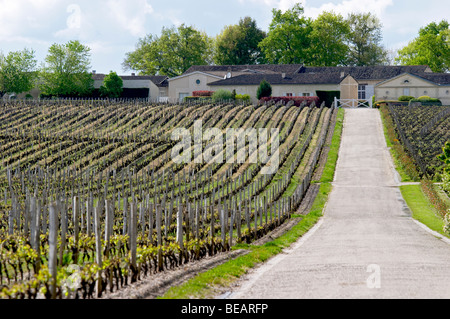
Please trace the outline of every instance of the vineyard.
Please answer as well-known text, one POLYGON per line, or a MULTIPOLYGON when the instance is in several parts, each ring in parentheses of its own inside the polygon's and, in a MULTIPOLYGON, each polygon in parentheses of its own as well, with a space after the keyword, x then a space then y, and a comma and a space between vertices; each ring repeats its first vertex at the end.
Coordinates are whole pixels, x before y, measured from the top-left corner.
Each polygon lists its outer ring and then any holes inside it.
MULTIPOLYGON (((215 104, 154 104, 142 101, 99 101, 20 101, 1 104, 0 125, 1 156, 0 165, 0 298, 97 298, 108 292, 113 292, 146 276, 177 267, 185 263, 230 250, 237 242, 251 243, 287 220, 299 207, 310 184, 336 110, 323 107, 274 104, 255 105, 215 104), (171 137, 176 127, 193 131, 195 120, 201 120, 204 128, 219 128, 223 133, 228 128, 279 128, 279 169, 270 175, 260 173, 265 164, 261 162, 230 163, 217 161, 198 163, 176 164, 171 158, 172 150, 177 143, 171 137)), ((448 139, 448 119, 437 126, 448 139)), ((201 146, 205 151, 212 146, 212 141, 205 140, 201 146)), ((265 146, 270 151, 271 138, 265 146)))
POLYGON ((389 106, 389 112, 394 122, 401 141, 416 164, 422 176, 432 177, 439 171, 443 164, 437 157, 441 152, 446 142, 450 140, 450 106, 389 106))

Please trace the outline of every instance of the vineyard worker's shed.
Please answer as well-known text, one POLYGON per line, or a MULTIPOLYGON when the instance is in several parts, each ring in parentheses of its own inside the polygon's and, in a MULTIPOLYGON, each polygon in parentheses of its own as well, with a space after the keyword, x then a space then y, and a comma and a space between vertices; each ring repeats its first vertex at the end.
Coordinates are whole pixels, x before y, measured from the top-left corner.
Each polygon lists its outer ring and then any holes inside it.
POLYGON ((437 98, 441 101, 443 105, 450 105, 450 73, 426 73, 418 74, 404 73, 400 75, 377 84, 375 88, 377 99, 382 100, 396 100, 401 96, 412 96, 416 98, 423 96, 428 96, 432 98, 437 98))

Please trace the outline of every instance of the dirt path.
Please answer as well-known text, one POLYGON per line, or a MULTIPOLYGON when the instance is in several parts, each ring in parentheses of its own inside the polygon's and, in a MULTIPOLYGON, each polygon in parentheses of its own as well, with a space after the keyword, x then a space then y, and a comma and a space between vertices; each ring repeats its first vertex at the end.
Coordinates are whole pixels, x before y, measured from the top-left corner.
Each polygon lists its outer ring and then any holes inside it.
POLYGON ((347 109, 345 117, 342 141, 333 189, 330 195, 323 217, 316 226, 288 250, 249 272, 232 292, 226 296, 230 299, 239 299, 366 298, 450 298, 450 241, 431 233, 421 224, 413 220, 398 188, 399 182, 384 139, 381 120, 378 110, 366 109, 347 109))

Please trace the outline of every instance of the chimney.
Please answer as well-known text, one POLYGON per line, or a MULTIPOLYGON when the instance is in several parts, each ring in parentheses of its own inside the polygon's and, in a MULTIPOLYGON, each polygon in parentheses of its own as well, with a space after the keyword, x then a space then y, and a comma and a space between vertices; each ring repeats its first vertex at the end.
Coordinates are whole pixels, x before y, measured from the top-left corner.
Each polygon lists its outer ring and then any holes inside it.
POLYGON ((96 70, 92 70, 92 74, 95 75, 96 74, 96 70))
POLYGON ((343 78, 345 77, 345 73, 346 72, 342 71, 340 77, 343 78))
POLYGON ((282 73, 282 78, 285 79, 286 77, 286 73, 282 73))

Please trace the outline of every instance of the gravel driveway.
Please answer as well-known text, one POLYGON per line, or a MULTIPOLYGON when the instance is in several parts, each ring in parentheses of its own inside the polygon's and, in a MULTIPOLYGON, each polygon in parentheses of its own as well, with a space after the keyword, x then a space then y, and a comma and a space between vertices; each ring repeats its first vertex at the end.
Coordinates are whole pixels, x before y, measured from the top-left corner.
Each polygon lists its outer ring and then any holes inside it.
POLYGON ((330 195, 323 217, 315 227, 289 249, 248 273, 227 298, 232 299, 289 299, 312 298, 450 298, 450 244, 447 239, 439 238, 412 219, 399 190, 399 180, 394 169, 385 141, 379 111, 372 109, 346 109, 342 141, 333 189, 330 195))

